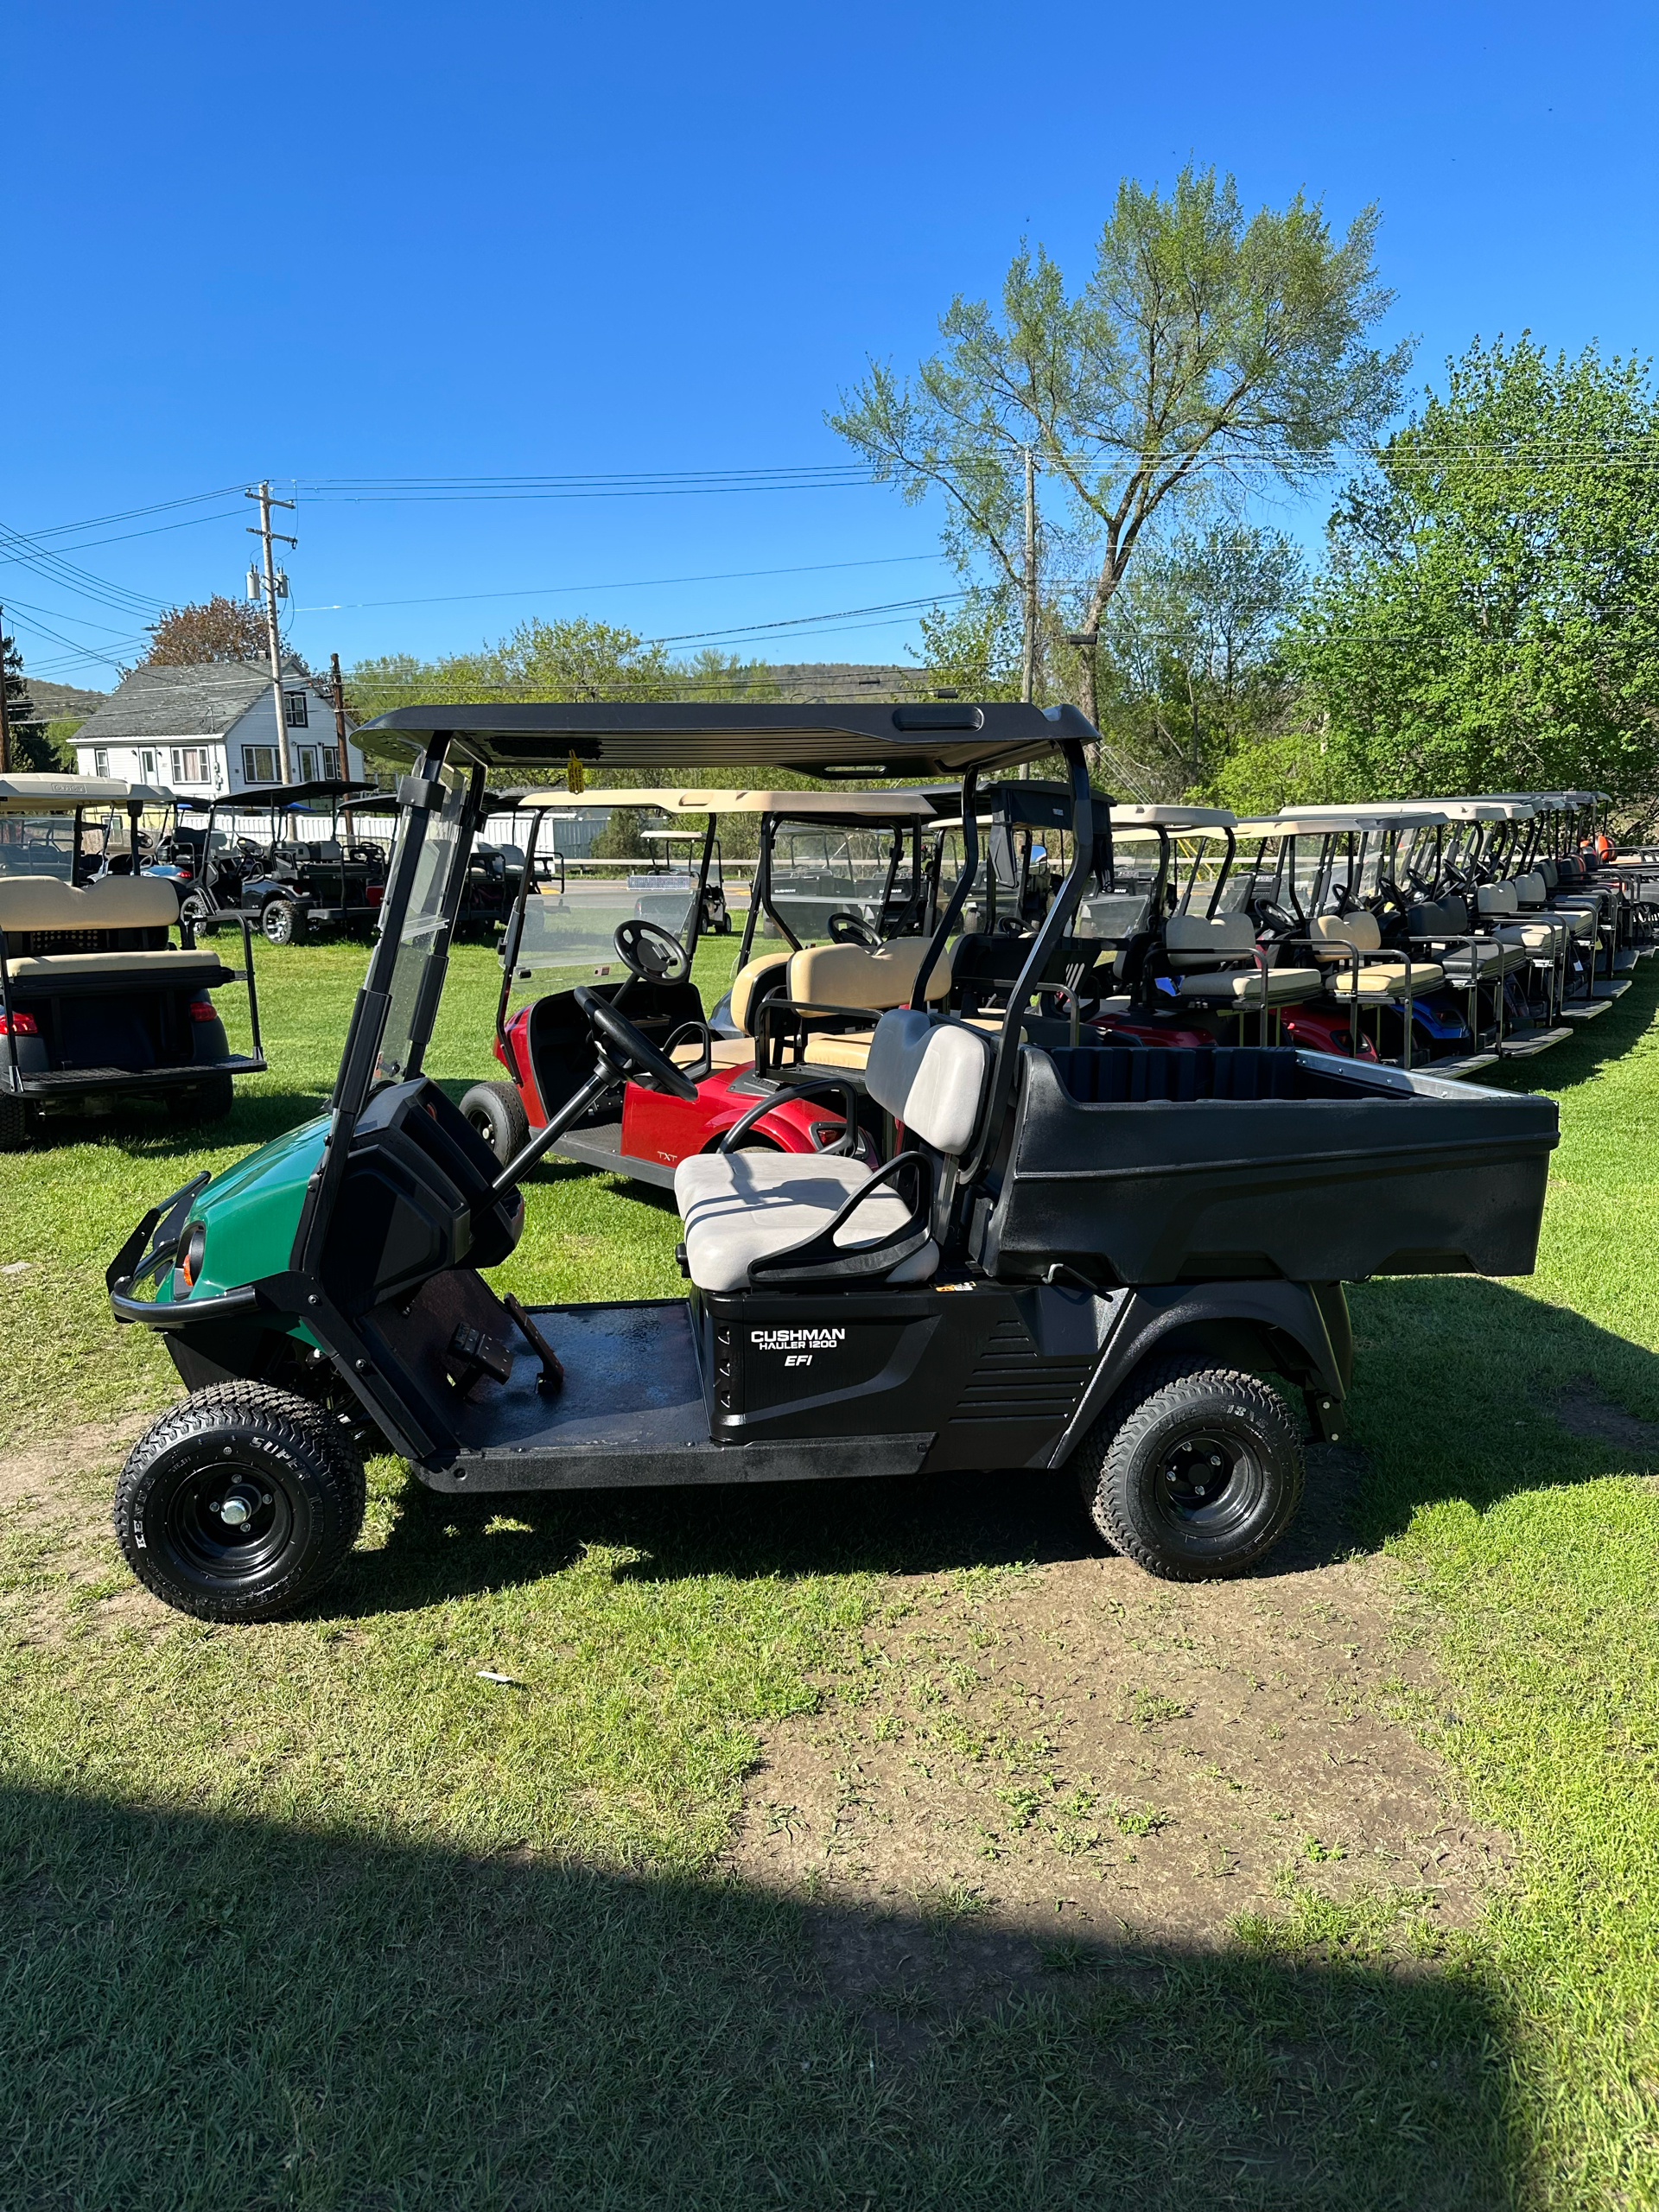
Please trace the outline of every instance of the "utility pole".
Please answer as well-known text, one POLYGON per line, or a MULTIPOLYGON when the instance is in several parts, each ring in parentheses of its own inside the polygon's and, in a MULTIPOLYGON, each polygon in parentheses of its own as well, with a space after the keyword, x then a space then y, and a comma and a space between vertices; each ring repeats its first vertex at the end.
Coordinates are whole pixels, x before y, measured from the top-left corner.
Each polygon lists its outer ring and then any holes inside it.
POLYGON ((343 778, 348 777, 347 732, 343 683, 338 652, 331 654, 331 688, 338 751, 339 774, 343 778))
POLYGON ((295 502, 272 499, 268 481, 264 481, 257 491, 247 491, 244 495, 260 501, 261 524, 248 526, 249 533, 262 537, 264 561, 264 583, 269 656, 277 728, 278 756, 282 782, 285 786, 292 783, 282 672, 277 613, 277 580, 273 555, 273 540, 277 538, 295 548, 298 538, 273 531, 270 518, 272 506, 293 509, 295 502))
POLYGON ((10 767, 10 740, 4 656, 4 636, 3 607, 0 606, 0 774, 9 773, 10 767))

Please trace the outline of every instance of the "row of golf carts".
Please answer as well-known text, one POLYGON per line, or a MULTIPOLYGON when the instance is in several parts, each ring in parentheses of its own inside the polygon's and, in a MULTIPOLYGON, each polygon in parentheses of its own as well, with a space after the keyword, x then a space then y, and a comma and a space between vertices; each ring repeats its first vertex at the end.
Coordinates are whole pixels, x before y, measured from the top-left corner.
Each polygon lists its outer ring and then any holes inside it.
MULTIPOLYGON (((505 1165, 588 1077, 588 1026, 573 991, 579 983, 609 995, 694 1084, 690 1101, 648 1082, 614 1085, 563 1127, 561 1155, 669 1188, 682 1161, 711 1148, 741 1118, 747 1147, 810 1154, 840 1133, 834 1104, 800 1089, 804 1071, 864 1068, 878 1015, 910 1001, 926 957, 925 1002, 994 1032, 1075 843, 1071 793, 1058 782, 1013 779, 981 787, 975 797, 976 866, 941 945, 929 957, 949 887, 962 877, 964 828, 956 789, 810 792, 702 788, 589 791, 575 804, 605 810, 626 800, 700 826, 645 833, 694 846, 681 873, 556 888, 525 874, 503 937, 494 1051, 505 1075, 468 1090, 461 1108, 505 1165), (707 993, 693 982, 710 897, 719 897, 720 832, 747 819, 755 825, 756 874, 741 943, 707 993)), ((1213 809, 1097 804, 1074 922, 1034 985, 1020 1033, 1033 1042, 1116 1040, 1161 1050, 1282 1045, 1457 1079, 1544 1051, 1609 1010, 1656 941, 1659 868, 1586 861, 1598 804, 1593 794, 1558 794, 1302 811, 1249 822, 1213 809)), ((536 850, 546 814, 569 815, 566 792, 515 793, 536 850)), ((881 1144, 880 1116, 866 1101, 859 1109, 866 1147, 881 1144)))
POLYGON ((369 963, 327 1113, 151 1208, 108 1268, 114 1313, 162 1333, 190 1394, 137 1444, 117 1486, 116 1529, 133 1571, 170 1605, 215 1620, 270 1618, 308 1602, 340 1564, 361 1523, 364 1452, 395 1452, 437 1491, 486 1497, 607 1487, 1068 1469, 1102 1535, 1153 1573, 1182 1580, 1236 1573, 1264 1556, 1289 1525, 1303 1487, 1302 1432, 1339 1436, 1355 1356, 1343 1285, 1378 1274, 1531 1269, 1557 1122, 1554 1103, 1436 1073, 1531 1048, 1607 997, 1652 939, 1640 877, 1580 861, 1584 806, 1515 801, 1250 824, 1192 809, 1117 806, 1090 790, 1090 727, 1074 709, 944 702, 929 707, 488 706, 399 709, 378 726, 416 746, 369 963), (505 937, 497 1088, 460 1102, 423 1071, 489 783, 575 760, 603 788, 607 769, 709 777, 651 800, 699 835, 694 865, 604 892, 524 875, 505 937), (527 1308, 493 1281, 534 1204, 558 1207, 564 1184, 531 1179, 553 1152, 671 1185, 682 1225, 683 1297, 527 1308), (757 831, 756 881, 730 975, 696 982, 721 822, 747 813, 757 831), (761 760, 843 789, 715 792, 718 771, 761 760), (1059 779, 1022 777, 1022 765, 1059 757, 1059 779))

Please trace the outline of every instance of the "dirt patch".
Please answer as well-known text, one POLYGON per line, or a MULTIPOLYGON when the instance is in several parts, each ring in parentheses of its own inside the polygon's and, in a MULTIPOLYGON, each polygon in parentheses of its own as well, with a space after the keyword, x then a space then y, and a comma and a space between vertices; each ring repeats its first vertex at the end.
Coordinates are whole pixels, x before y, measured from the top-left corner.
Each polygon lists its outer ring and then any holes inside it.
POLYGON ((1607 1399, 1592 1376, 1586 1375, 1573 1378, 1550 1402, 1549 1409, 1558 1425, 1573 1435, 1606 1443, 1636 1454, 1648 1471, 1659 1470, 1659 1426, 1639 1419, 1607 1399))
POLYGON ((0 1453, 0 1510, 44 1509, 70 1501, 88 1476, 115 1467, 154 1416, 138 1414, 74 1428, 60 1437, 19 1443, 0 1453))
MULTIPOLYGON (((1412 1913, 1418 1935, 1466 1923, 1506 1865, 1505 1839, 1459 1816, 1440 1760, 1421 1745, 1405 1716, 1437 1694, 1389 1561, 1351 1552, 1345 1510, 1361 1463, 1342 1446, 1311 1453, 1310 1510, 1266 1570, 1233 1583, 1181 1586, 1157 1582, 1117 1556, 1082 1555, 1021 1570, 895 1579, 856 1682, 835 1684, 823 1710, 778 1728, 751 1783, 732 1864, 746 1878, 839 1905, 914 1911, 957 1929, 952 1953, 971 1976, 1017 1931, 1054 1942, 1217 1942, 1241 1914, 1284 1912, 1299 1892, 1343 1903, 1383 1898, 1412 1913)), ((869 1959, 844 1965, 856 1984, 900 1973, 874 1930, 869 1959)))

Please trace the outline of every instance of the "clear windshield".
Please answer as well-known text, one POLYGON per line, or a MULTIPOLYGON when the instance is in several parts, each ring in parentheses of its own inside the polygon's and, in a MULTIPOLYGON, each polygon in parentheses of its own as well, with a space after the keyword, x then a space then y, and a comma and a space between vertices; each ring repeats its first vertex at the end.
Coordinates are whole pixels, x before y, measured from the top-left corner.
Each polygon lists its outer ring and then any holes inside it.
POLYGON ((630 972, 616 949, 615 932, 622 923, 635 918, 652 921, 683 944, 690 929, 696 882, 690 877, 644 873, 611 877, 579 876, 572 871, 563 888, 556 877, 528 890, 514 964, 512 1003, 588 984, 621 982, 630 972))
POLYGON ((446 934, 445 897, 460 843, 468 780, 465 772, 443 771, 444 798, 440 808, 419 814, 406 812, 400 824, 389 880, 395 881, 407 842, 419 838, 414 886, 400 930, 397 953, 373 1079, 374 1084, 401 1080, 417 1065, 422 1039, 416 1036, 417 1020, 430 1019, 430 1008, 423 1007, 424 984, 435 957, 442 951, 446 934))
POLYGON ((0 875, 52 876, 68 882, 73 877, 74 820, 73 814, 43 816, 0 815, 0 875))
MULTIPOLYGON (((892 848, 891 831, 784 822, 779 825, 772 848, 770 905, 802 945, 827 939, 830 915, 848 912, 873 929, 880 929, 892 848)), ((895 895, 908 899, 912 889, 908 868, 901 864, 895 895)), ((769 917, 762 917, 760 936, 779 934, 769 917)))

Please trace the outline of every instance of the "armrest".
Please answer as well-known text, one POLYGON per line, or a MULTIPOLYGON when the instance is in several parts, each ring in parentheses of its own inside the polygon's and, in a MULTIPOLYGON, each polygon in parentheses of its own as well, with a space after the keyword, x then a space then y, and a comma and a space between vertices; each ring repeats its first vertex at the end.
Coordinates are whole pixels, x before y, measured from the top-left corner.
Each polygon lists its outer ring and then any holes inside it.
POLYGON ((847 1280, 887 1276, 893 1268, 925 1248, 932 1236, 928 1217, 931 1205, 932 1173, 927 1156, 917 1149, 899 1154, 853 1192, 825 1227, 794 1247, 751 1262, 748 1271, 751 1287, 801 1281, 847 1280), (897 1178, 900 1171, 915 1172, 918 1187, 911 1203, 911 1217, 904 1225, 878 1241, 849 1250, 836 1243, 836 1234, 873 1192, 897 1178))

